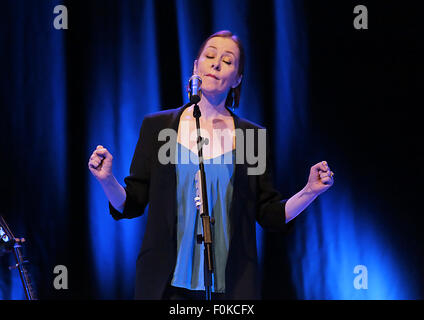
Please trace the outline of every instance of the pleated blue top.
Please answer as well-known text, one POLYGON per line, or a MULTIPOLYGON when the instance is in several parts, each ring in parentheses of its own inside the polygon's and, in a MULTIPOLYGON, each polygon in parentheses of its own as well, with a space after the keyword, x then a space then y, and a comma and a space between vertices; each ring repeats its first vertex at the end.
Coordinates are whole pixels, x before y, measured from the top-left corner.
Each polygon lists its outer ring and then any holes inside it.
MULTIPOLYGON (((201 219, 196 208, 194 199, 196 195, 195 180, 195 174, 199 169, 197 152, 196 154, 178 142, 176 151, 177 203, 177 260, 171 285, 193 290, 205 290, 204 283, 204 243, 198 244, 196 240, 197 234, 203 234, 201 219)), ((212 159, 204 160, 209 211, 210 216, 215 219, 215 223, 211 226, 214 252, 214 275, 212 279, 212 292, 225 293, 225 269, 228 255, 229 243, 229 212, 233 191, 233 180, 235 149, 212 159)))

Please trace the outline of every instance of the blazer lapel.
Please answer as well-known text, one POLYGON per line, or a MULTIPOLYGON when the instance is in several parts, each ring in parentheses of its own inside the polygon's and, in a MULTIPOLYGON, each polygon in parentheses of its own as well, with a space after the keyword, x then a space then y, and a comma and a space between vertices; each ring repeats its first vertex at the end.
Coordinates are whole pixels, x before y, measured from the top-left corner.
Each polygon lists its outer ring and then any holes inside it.
MULTIPOLYGON (((230 241, 230 249, 231 247, 232 241, 236 224, 238 220, 238 215, 241 214, 238 201, 239 201, 244 197, 243 191, 243 187, 247 187, 247 181, 245 181, 247 169, 244 161, 239 165, 236 160, 234 164, 234 169, 233 192, 232 199, 230 207, 229 215, 230 225, 230 233, 229 237, 230 241)), ((234 121, 234 126, 236 130, 241 128, 245 136, 245 127, 243 121, 233 112, 228 108, 227 109, 233 117, 234 121)), ((245 155, 245 147, 244 145, 245 139, 241 141, 236 138, 235 145, 236 150, 244 150, 243 153, 243 158, 245 155)), ((234 159, 237 160, 237 158, 234 159)))
MULTIPOLYGON (((176 227, 175 229, 177 218, 177 186, 176 171, 176 167, 174 163, 171 163, 165 166, 167 167, 166 173, 163 178, 168 179, 170 195, 170 201, 169 206, 170 210, 167 210, 167 217, 166 217, 171 236, 176 238, 176 227)), ((180 118, 183 112, 189 105, 188 103, 172 112, 169 119, 168 123, 165 124, 164 128, 172 128, 176 132, 178 132, 180 118)))

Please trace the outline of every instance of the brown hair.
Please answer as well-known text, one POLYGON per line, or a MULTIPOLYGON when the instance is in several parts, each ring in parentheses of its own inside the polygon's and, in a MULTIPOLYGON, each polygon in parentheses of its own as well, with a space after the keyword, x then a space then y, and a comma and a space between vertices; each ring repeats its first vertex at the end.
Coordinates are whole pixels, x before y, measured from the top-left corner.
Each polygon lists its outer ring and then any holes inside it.
MULTIPOLYGON (((237 44, 240 53, 238 69, 238 76, 243 75, 244 69, 245 55, 243 46, 238 36, 227 30, 223 30, 215 33, 211 35, 205 40, 201 46, 196 59, 197 61, 203 51, 206 44, 211 38, 218 37, 230 38, 237 44)), ((226 99, 225 106, 231 108, 238 108, 239 104, 241 92, 241 88, 242 80, 236 88, 231 88, 228 94, 226 99)))

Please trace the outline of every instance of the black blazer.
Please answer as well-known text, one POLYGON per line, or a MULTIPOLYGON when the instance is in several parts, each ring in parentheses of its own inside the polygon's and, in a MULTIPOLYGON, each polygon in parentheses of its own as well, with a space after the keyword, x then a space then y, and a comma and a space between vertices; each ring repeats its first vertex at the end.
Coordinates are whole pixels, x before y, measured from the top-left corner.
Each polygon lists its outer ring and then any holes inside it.
MULTIPOLYGON (((161 164, 158 159, 158 149, 166 142, 158 140, 159 131, 165 128, 172 128, 177 132, 181 114, 188 105, 179 108, 162 111, 145 116, 130 168, 130 175, 124 179, 127 198, 123 213, 116 211, 109 203, 110 213, 114 219, 133 218, 142 215, 148 205, 148 217, 141 250, 137 258, 136 267, 135 299, 161 299, 173 276, 177 255, 176 225, 177 221, 176 190, 176 179, 175 164, 161 164)), ((269 231, 286 231, 285 214, 285 201, 280 193, 273 188, 270 170, 270 160, 267 155, 267 169, 263 175, 247 175, 248 164, 235 164, 233 195, 230 211, 230 243, 225 275, 226 299, 260 299, 260 289, 258 275, 255 221, 269 231)), ((236 129, 257 129, 263 127, 241 118, 228 109, 233 117, 236 129)), ((236 150, 240 145, 236 138, 236 150)), ((269 144, 267 143, 267 154, 269 156, 269 144)))

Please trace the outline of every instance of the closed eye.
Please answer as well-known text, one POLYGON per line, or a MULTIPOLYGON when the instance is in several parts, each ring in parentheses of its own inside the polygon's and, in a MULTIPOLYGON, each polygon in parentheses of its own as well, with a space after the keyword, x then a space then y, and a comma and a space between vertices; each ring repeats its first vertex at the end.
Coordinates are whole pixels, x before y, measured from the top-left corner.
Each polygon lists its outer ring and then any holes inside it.
MULTIPOLYGON (((224 60, 222 61, 228 65, 231 65, 232 63, 233 62, 226 60, 224 60)), ((206 55, 205 54, 206 58, 210 59, 214 59, 215 57, 214 56, 206 55)))

